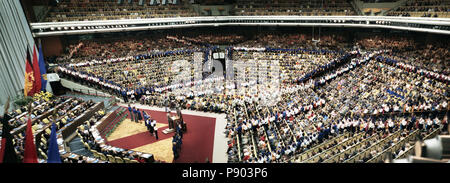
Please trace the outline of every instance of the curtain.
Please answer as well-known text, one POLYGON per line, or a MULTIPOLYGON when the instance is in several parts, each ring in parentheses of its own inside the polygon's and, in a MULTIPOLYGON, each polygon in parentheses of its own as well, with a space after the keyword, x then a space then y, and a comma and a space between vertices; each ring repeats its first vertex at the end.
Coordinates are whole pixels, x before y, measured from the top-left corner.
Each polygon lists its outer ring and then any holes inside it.
POLYGON ((9 96, 12 100, 19 96, 23 96, 25 65, 26 51, 29 46, 30 56, 32 56, 34 41, 28 24, 20 2, 16 0, 2 0, 0 3, 0 105, 4 105, 4 104, 9 96))

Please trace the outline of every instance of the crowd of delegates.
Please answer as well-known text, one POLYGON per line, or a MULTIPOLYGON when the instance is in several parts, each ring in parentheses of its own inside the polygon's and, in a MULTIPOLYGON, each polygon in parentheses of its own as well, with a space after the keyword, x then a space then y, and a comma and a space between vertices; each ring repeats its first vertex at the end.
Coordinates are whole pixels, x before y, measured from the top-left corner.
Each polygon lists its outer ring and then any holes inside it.
POLYGON ((244 30, 241 34, 230 34, 222 32, 216 33, 203 32, 199 33, 167 34, 146 34, 134 36, 120 36, 120 39, 116 38, 97 38, 93 40, 70 41, 66 47, 63 55, 55 58, 46 58, 55 63, 64 63, 69 61, 73 63, 95 60, 114 59, 140 55, 147 54, 151 54, 169 51, 180 50, 192 50, 204 47, 209 47, 213 45, 219 45, 223 44, 241 47, 261 47, 284 48, 300 48, 312 50, 316 49, 339 50, 350 47, 345 38, 341 33, 325 34, 314 39, 321 39, 317 44, 314 43, 310 34, 304 33, 267 33, 263 32, 256 34, 247 35, 244 30))
MULTIPOLYGON (((357 40, 358 47, 364 50, 376 50, 387 49, 389 52, 368 52, 354 53, 355 57, 349 62, 336 68, 328 67, 323 70, 323 74, 299 83, 286 83, 282 85, 283 94, 278 104, 266 108, 258 103, 257 97, 245 93, 238 95, 222 95, 229 91, 227 87, 214 91, 200 93, 186 92, 182 94, 170 93, 172 87, 167 85, 175 78, 170 72, 170 65, 176 60, 192 56, 192 52, 151 58, 150 60, 142 60, 133 58, 128 61, 121 61, 102 64, 93 63, 62 70, 65 74, 76 74, 76 80, 87 80, 88 84, 98 82, 96 76, 100 76, 105 89, 111 89, 126 100, 139 101, 144 104, 166 106, 176 103, 187 109, 227 113, 228 117, 227 135, 230 139, 228 152, 231 161, 260 162, 287 162, 297 154, 304 152, 327 139, 334 138, 342 128, 347 132, 365 129, 399 129, 392 126, 402 124, 403 120, 391 116, 383 117, 395 113, 411 114, 415 112, 428 112, 448 110, 447 99, 448 77, 441 78, 427 72, 421 73, 405 65, 393 64, 386 58, 405 59, 398 55, 410 53, 423 54, 422 60, 400 61, 431 69, 435 71, 443 68, 432 68, 428 62, 446 63, 445 56, 435 56, 439 54, 448 55, 447 44, 435 45, 440 49, 432 50, 433 46, 427 46, 428 49, 414 52, 419 43, 409 39, 376 36, 357 40), (104 79, 110 80, 115 83, 107 83, 104 79), (106 86, 116 84, 113 88, 106 86), (121 90, 126 86, 128 90, 121 90)), ((283 79, 288 80, 296 79, 329 63, 334 58, 342 56, 339 52, 325 54, 305 51, 296 52, 280 51, 255 52, 237 51, 232 54, 233 58, 238 58, 247 62, 252 59, 262 60, 267 59, 280 59, 280 73, 283 79)), ((299 47, 308 43, 292 42, 293 37, 267 34, 252 42, 242 43, 241 46, 284 48, 299 47)), ((436 123, 447 125, 446 118, 431 116, 430 120, 438 119, 436 123)), ((426 114, 416 120, 419 125, 428 118, 426 114)), ((395 130, 385 134, 380 132, 374 139, 392 134, 395 130)), ((372 136, 366 135, 355 141, 357 143, 372 136)), ((190 69, 185 76, 193 76, 193 68, 190 69)), ((356 154, 349 154, 342 162, 352 158, 356 154)), ((297 38, 303 36, 292 34, 297 38)))
MULTIPOLYGON (((298 80, 310 73, 320 69, 320 66, 323 66, 329 64, 336 58, 339 58, 343 56, 343 54, 338 52, 326 52, 295 50, 297 51, 285 52, 282 53, 274 51, 257 52, 243 51, 237 51, 233 52, 233 59, 254 66, 254 68, 249 68, 250 70, 255 71, 268 71, 275 70, 270 67, 275 67, 274 62, 278 61, 280 78, 283 83, 289 83, 293 81, 298 80), (267 60, 266 66, 263 64, 262 60, 267 60)), ((249 80, 256 79, 251 76, 247 76, 249 80)), ((240 76, 235 76, 236 79, 240 76)))
POLYGON ((180 50, 193 49, 198 48, 194 45, 185 44, 169 39, 162 35, 154 35, 148 36, 142 35, 144 36, 130 37, 122 37, 119 39, 113 39, 109 38, 92 40, 85 40, 73 43, 68 45, 65 52, 66 54, 55 59, 57 63, 67 62, 68 59, 72 63, 94 60, 114 59, 145 54, 153 54, 167 51, 180 50))
POLYGON ((236 0, 235 10, 234 14, 241 16, 268 15, 287 15, 310 16, 316 16, 339 15, 355 15, 355 12, 351 4, 346 0, 334 0, 318 1, 300 0, 302 1, 294 0, 281 0, 277 1, 265 0, 236 0))
MULTIPOLYGON (((42 159, 46 159, 45 157, 47 153, 50 134, 51 124, 54 123, 57 131, 70 123, 95 104, 92 100, 84 101, 78 98, 60 97, 51 97, 50 100, 37 105, 38 103, 43 101, 43 98, 36 98, 32 105, 34 113, 30 115, 32 118, 32 131, 35 136, 34 138, 38 152, 38 157, 42 159)), ((9 121, 12 137, 13 135, 13 143, 19 162, 23 160, 24 147, 25 143, 26 122, 28 121, 28 112, 23 112, 17 116, 18 111, 15 111, 10 114, 16 116, 9 121), (23 116, 20 118, 15 118, 19 116, 23 116)))
POLYGON ((427 44, 415 47, 418 49, 407 50, 400 52, 396 52, 389 56, 393 59, 396 59, 405 63, 413 65, 420 68, 424 68, 431 71, 448 75, 450 74, 450 64, 449 60, 450 56, 449 45, 447 42, 436 42, 433 44, 427 44))
POLYGON ((426 42, 420 41, 415 41, 414 39, 391 36, 368 36, 364 37, 358 38, 356 42, 358 47, 365 50, 379 50, 384 49, 391 50, 390 54, 385 54, 385 56, 392 59, 401 60, 401 61, 421 68, 425 68, 434 72, 442 73, 448 75, 450 72, 448 59, 450 55, 449 49, 449 44, 444 41, 430 41, 426 42))
POLYGON ((336 34, 322 35, 319 37, 314 38, 316 39, 320 39, 320 42, 316 44, 312 41, 313 37, 309 34, 305 33, 283 33, 275 32, 273 33, 262 33, 257 36, 256 35, 254 39, 250 39, 235 46, 242 47, 264 47, 281 48, 286 49, 299 48, 311 50, 318 48, 323 49, 334 50, 338 50, 348 48, 345 37, 341 34, 337 33, 336 34))
POLYGON ((449 16, 448 12, 450 11, 450 2, 446 0, 415 0, 411 1, 408 1, 403 5, 399 7, 393 11, 387 13, 387 16, 402 16, 411 17, 409 16, 416 17, 440 17, 445 18, 449 16))
POLYGON ((404 37, 382 36, 378 35, 374 36, 368 36, 370 35, 358 38, 356 42, 356 46, 357 46, 364 50, 378 50, 387 49, 395 51, 393 52, 398 52, 414 50, 415 46, 415 43, 413 39, 408 38, 404 37))
POLYGON ((199 16, 195 11, 178 0, 176 5, 171 1, 164 1, 167 3, 162 4, 163 1, 154 1, 156 3, 152 5, 148 3, 139 4, 138 1, 123 1, 119 4, 117 1, 101 0, 80 1, 64 0, 66 1, 61 1, 51 8, 45 20, 46 21, 72 21, 95 20, 104 20, 127 19, 159 18, 180 17, 186 17, 199 16))
POLYGON ((218 45, 223 45, 225 44, 230 45, 228 44, 234 45, 238 43, 242 42, 247 39, 246 36, 242 35, 234 34, 224 35, 220 33, 215 33, 217 34, 201 34, 193 36, 181 36, 180 38, 184 40, 186 40, 190 42, 203 44, 218 45))
MULTIPOLYGON (((247 111, 251 115, 245 120, 241 120, 239 115, 240 122, 235 126, 229 126, 230 134, 236 129, 237 135, 242 134, 242 130, 249 130, 256 126, 264 126, 268 121, 285 122, 289 129, 282 125, 278 126, 278 133, 268 132, 266 134, 281 134, 285 143, 274 142, 272 148, 272 154, 267 153, 265 140, 260 140, 262 146, 255 146, 257 152, 261 151, 256 159, 251 159, 251 153, 246 154, 250 157, 245 158, 246 151, 251 152, 252 150, 244 147, 244 160, 257 161, 266 161, 267 157, 273 161, 284 161, 287 157, 280 156, 288 150, 300 153, 307 149, 312 142, 320 142, 323 137, 318 137, 329 133, 330 127, 334 125, 338 126, 369 127, 389 128, 389 124, 384 124, 389 120, 378 118, 383 120, 367 120, 362 116, 377 116, 389 113, 407 113, 429 111, 448 111, 447 101, 448 95, 446 91, 447 84, 439 81, 433 81, 423 76, 373 60, 358 66, 354 67, 349 71, 332 80, 321 87, 305 88, 290 96, 285 96, 283 100, 273 109, 261 114, 255 115, 255 111, 258 112, 257 107, 247 111), (261 156, 266 157, 261 160, 261 156), (256 120, 256 123, 250 122, 256 120)), ((257 139, 267 139, 264 133, 267 127, 261 132, 257 130, 257 139)), ((441 117, 438 124, 446 124, 445 120, 441 117)), ((418 120, 419 127, 425 120, 418 120)), ((247 103, 247 107, 252 105, 247 103)))

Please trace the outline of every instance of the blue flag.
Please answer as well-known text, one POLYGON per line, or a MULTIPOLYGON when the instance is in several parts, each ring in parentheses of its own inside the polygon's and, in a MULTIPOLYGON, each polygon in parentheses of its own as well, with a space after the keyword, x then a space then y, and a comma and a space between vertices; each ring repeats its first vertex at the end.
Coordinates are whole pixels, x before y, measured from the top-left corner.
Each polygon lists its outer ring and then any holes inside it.
POLYGON ((41 79, 41 91, 46 91, 47 79, 45 63, 43 54, 42 50, 42 47, 39 43, 39 64, 41 79))
POLYGON ((55 123, 52 123, 52 127, 51 131, 49 144, 48 151, 48 156, 47 163, 61 163, 61 160, 58 146, 57 142, 56 131, 56 127, 55 123))

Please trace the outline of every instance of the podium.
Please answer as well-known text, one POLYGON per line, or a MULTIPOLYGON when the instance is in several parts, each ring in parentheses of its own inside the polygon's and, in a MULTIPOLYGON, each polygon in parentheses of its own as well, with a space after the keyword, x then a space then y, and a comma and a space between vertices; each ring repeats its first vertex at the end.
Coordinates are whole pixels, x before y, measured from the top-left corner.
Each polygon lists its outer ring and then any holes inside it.
POLYGON ((179 116, 172 116, 168 117, 168 122, 169 128, 168 128, 164 130, 163 131, 164 134, 172 133, 175 132, 175 125, 177 125, 180 120, 179 116))

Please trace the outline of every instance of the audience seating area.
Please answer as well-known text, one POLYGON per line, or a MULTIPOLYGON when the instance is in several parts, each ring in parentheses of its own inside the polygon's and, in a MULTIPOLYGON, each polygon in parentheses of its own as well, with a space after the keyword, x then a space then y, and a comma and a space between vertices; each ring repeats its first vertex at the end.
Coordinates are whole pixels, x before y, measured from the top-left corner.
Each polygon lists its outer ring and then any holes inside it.
MULTIPOLYGON (((55 123, 56 128, 59 140, 58 143, 60 150, 64 150, 64 144, 63 142, 72 129, 86 116, 92 115, 93 112, 97 111, 101 108, 103 103, 96 103, 92 101, 84 101, 80 98, 60 97, 53 97, 53 96, 44 100, 42 98, 38 98, 33 101, 33 114, 31 115, 32 119, 32 130, 34 137, 37 151, 40 162, 44 162, 47 158, 48 144, 50 136, 52 123, 55 123)), ((25 140, 26 122, 28 119, 28 115, 25 108, 20 108, 10 114, 15 117, 9 121, 13 128, 10 133, 14 136, 13 142, 20 161, 22 160, 25 140)), ((70 155, 67 153, 63 161, 67 162, 70 155)))
POLYGON ((130 5, 127 0, 118 5, 118 1, 104 0, 90 0, 86 2, 84 1, 62 0, 57 5, 51 9, 45 21, 49 22, 76 21, 97 20, 106 20, 129 19, 157 18, 180 17, 186 17, 199 16, 196 12, 180 3, 176 4, 171 3, 150 5, 148 2, 140 5, 137 0, 132 0, 130 5))
MULTIPOLYGON (((74 1, 72 0, 62 0, 49 10, 44 21, 49 22, 78 21, 101 20, 136 19, 155 18, 186 17, 200 16, 189 3, 182 1, 178 1, 166 2, 165 4, 157 3, 163 1, 155 1, 152 5, 147 1, 140 5, 139 0, 125 0, 118 4, 118 1, 106 0, 74 1), (177 2, 176 4, 171 2, 177 2)), ((255 16, 259 15, 284 16, 345 16, 358 15, 352 4, 352 0, 326 0, 322 1, 298 0, 236 0, 233 7, 231 14, 238 16, 255 16)), ((409 0, 403 5, 388 11, 387 16, 420 17, 433 17, 446 18, 450 17, 450 0, 409 0)), ((385 8, 366 8, 360 11, 367 15, 373 13, 378 16, 385 8)), ((365 3, 393 2, 393 0, 379 1, 369 1, 365 3)))
POLYGON ((450 0, 411 0, 406 2, 406 4, 397 8, 393 11, 388 12, 386 15, 389 16, 415 17, 427 17, 450 18, 450 0))
POLYGON ((356 15, 355 11, 351 5, 348 0, 331 0, 319 1, 299 0, 279 0, 275 1, 269 0, 237 0, 235 6, 235 15, 242 16, 265 15, 283 15, 312 16, 335 16, 356 15))
POLYGON ((91 151, 94 157, 103 161, 106 161, 110 163, 150 163, 155 162, 153 155, 145 153, 132 151, 130 150, 115 147, 105 144, 104 136, 101 132, 108 128, 108 124, 114 124, 115 119, 120 118, 127 115, 120 111, 124 108, 120 108, 107 116, 102 116, 102 118, 94 117, 90 119, 85 121, 82 125, 80 125, 76 131, 77 136, 81 138, 85 148, 91 151), (113 121, 109 120, 114 117, 113 121))

